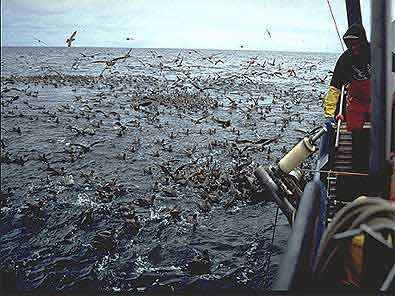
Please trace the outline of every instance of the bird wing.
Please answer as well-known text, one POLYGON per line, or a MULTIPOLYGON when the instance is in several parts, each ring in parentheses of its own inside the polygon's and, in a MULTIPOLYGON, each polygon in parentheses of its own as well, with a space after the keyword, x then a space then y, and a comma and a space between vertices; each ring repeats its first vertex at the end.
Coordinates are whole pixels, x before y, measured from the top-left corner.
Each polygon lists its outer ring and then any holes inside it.
POLYGON ((103 60, 100 60, 91 62, 92 63, 107 63, 108 61, 103 60))
POLYGON ((129 55, 132 50, 132 48, 130 48, 127 53, 123 56, 119 57, 117 57, 111 60, 111 61, 116 62, 114 61, 123 60, 121 59, 125 60, 129 57, 131 56, 129 55))
POLYGON ((146 66, 146 64, 144 64, 139 58, 138 61, 139 62, 144 66, 146 66))
POLYGON ((72 40, 75 36, 77 32, 78 31, 74 31, 70 37, 69 39, 72 40))
POLYGON ((112 59, 111 61, 114 62, 122 59, 126 59, 126 57, 124 56, 120 56, 122 57, 117 57, 112 59))
POLYGON ((123 130, 124 130, 127 128, 119 122, 115 122, 114 125, 115 126, 121 128, 123 130))
POLYGON ((93 143, 88 146, 91 147, 92 147, 97 144, 105 142, 104 140, 98 140, 100 141, 93 142, 93 143))
POLYGON ((206 57, 210 59, 212 58, 223 54, 221 53, 215 53, 217 54, 213 54, 209 56, 206 57))
POLYGON ((129 56, 130 52, 131 54, 132 49, 133 48, 130 48, 125 56, 129 56))
POLYGON ((49 45, 45 42, 39 39, 34 37, 39 43, 42 43, 47 46, 49 45))

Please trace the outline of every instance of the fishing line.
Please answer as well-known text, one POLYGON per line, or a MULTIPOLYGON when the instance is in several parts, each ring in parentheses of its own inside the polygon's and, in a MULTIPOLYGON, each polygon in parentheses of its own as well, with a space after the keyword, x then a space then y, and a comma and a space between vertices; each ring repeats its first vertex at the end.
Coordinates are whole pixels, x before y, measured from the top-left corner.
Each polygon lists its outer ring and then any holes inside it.
POLYGON ((273 226, 272 238, 271 241, 270 250, 268 258, 266 262, 267 262, 265 274, 265 277, 267 277, 267 271, 268 271, 271 260, 271 256, 273 252, 273 247, 275 235, 275 232, 277 224, 279 212, 279 208, 278 205, 276 211, 275 220, 273 226))
POLYGON ((277 206, 275 219, 273 231, 272 235, 271 246, 272 247, 274 242, 275 232, 277 224, 278 217, 279 211, 279 206, 278 208, 277 206))
POLYGON ((327 0, 328 6, 334 23, 337 33, 340 43, 342 47, 343 52, 344 51, 344 47, 339 31, 334 15, 330 4, 329 0, 327 0))
POLYGON ((340 171, 326 170, 322 170, 304 169, 300 169, 299 167, 299 170, 309 172, 316 172, 332 174, 339 175, 346 175, 363 176, 368 176, 370 175, 366 173, 350 172, 340 171))

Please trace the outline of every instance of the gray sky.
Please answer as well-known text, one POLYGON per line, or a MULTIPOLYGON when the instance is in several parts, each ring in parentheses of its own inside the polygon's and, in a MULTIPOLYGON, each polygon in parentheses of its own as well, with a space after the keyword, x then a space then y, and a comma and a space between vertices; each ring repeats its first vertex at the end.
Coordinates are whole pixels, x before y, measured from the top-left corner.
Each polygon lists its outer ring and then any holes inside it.
MULTIPOLYGON (((80 47, 93 46, 116 47, 233 49, 261 50, 340 52, 341 48, 326 0, 162 0, 1 0, 2 25, 1 46, 37 46, 41 45, 32 37, 40 39, 51 46, 65 46, 65 40, 74 30, 78 31, 74 45, 80 47), (131 37, 135 40, 126 41, 126 37, 131 37), (266 30, 270 32, 271 38, 266 30)), ((341 35, 348 28, 344 0, 330 0, 341 35)), ((370 35, 370 0, 361 0, 365 28, 370 35)))

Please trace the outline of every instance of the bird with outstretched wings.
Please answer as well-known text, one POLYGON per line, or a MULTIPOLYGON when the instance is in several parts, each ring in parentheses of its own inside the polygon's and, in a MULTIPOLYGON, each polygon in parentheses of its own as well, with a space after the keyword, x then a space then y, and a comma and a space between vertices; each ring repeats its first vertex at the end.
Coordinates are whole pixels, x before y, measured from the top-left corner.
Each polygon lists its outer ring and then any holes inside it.
POLYGON ((93 64, 98 63, 102 63, 106 65, 106 67, 110 68, 111 67, 114 65, 115 65, 115 61, 111 60, 99 60, 91 62, 93 64))
POLYGON ((91 62, 93 64, 102 63, 106 65, 106 66, 103 70, 100 75, 102 75, 106 69, 109 69, 117 63, 122 60, 122 62, 125 62, 126 59, 130 57, 131 57, 130 54, 132 50, 132 48, 130 48, 126 54, 122 56, 114 58, 110 60, 99 60, 91 62))
POLYGON ((48 44, 41 40, 33 36, 33 38, 41 44, 41 43, 45 45, 46 46, 48 46, 48 44))
POLYGON ((67 45, 69 46, 67 47, 71 47, 73 41, 75 41, 75 38, 74 38, 77 32, 78 31, 74 31, 70 37, 66 40, 67 45))
POLYGON ((126 59, 130 57, 130 54, 132 50, 132 48, 128 50, 128 52, 124 55, 119 57, 113 58, 110 60, 99 60, 91 62, 93 63, 102 63, 106 64, 107 67, 112 67, 117 62, 121 60, 125 61, 126 59))
POLYGON ((123 62, 128 58, 130 57, 130 54, 132 50, 132 48, 130 48, 127 53, 123 56, 117 57, 112 59, 112 62, 117 62, 115 61, 123 60, 123 62))

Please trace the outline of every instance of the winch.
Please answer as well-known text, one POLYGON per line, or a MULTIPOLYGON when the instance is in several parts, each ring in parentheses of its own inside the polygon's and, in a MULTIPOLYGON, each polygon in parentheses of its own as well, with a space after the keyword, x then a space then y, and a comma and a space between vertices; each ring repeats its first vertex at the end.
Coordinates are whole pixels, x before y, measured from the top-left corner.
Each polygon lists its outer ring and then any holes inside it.
POLYGON ((266 167, 261 166, 256 169, 255 172, 256 177, 260 180, 261 184, 267 188, 271 193, 273 198, 287 218, 290 224, 292 225, 299 202, 299 200, 306 184, 302 172, 298 167, 301 163, 317 151, 316 142, 327 131, 326 127, 320 127, 318 131, 315 130, 310 134, 305 137, 289 152, 282 158, 276 166, 271 165, 266 167))

